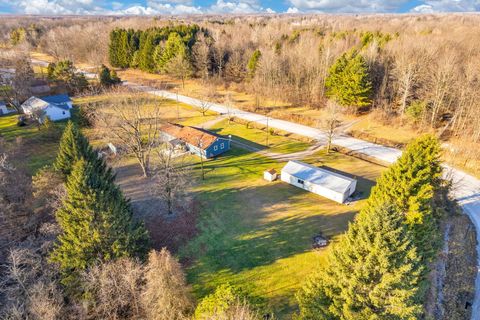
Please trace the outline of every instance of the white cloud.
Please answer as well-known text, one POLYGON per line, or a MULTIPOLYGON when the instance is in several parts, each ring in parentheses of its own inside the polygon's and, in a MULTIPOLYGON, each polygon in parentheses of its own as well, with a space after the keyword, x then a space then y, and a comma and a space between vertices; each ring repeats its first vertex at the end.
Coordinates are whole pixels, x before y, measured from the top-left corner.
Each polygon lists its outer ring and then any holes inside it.
POLYGON ((101 14, 105 9, 97 5, 95 1, 91 0, 14 0, 14 1, 5 2, 20 11, 19 12, 27 14, 58 14, 56 15, 65 14, 101 14))
POLYGON ((412 12, 423 13, 446 12, 474 12, 480 10, 480 0, 425 0, 424 4, 417 6, 411 10, 412 12))
POLYGON ((265 12, 268 13, 272 14, 276 13, 276 11, 270 8, 265 9, 265 12))
POLYGON ((263 10, 257 1, 253 0, 235 1, 231 1, 217 0, 216 4, 211 5, 207 12, 212 13, 231 13, 236 14, 255 13, 263 10))
POLYGON ((398 10, 402 5, 408 2, 408 0, 290 0, 288 1, 292 6, 292 10, 296 9, 307 12, 343 12, 347 13, 350 12, 354 13, 359 12, 390 12, 398 10))
POLYGON ((300 10, 298 8, 294 7, 289 7, 286 12, 287 13, 291 14, 295 14, 300 13, 300 10))

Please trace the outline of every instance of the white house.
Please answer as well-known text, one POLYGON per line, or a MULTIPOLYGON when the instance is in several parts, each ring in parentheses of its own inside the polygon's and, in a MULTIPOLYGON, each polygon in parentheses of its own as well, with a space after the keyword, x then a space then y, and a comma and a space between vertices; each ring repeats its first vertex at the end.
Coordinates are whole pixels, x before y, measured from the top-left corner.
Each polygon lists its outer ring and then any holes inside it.
POLYGON ((289 161, 281 171, 281 180, 295 186, 317 194, 337 202, 342 203, 351 195, 354 193, 356 186, 356 180, 328 170, 320 168, 298 161, 289 161))
POLYGON ((264 179, 271 182, 276 180, 278 177, 277 171, 274 169, 272 168, 265 171, 264 172, 264 176, 263 174, 264 179))
POLYGON ((31 116, 35 111, 40 109, 44 111, 44 116, 46 116, 53 121, 57 121, 71 118, 71 114, 70 110, 73 106, 71 99, 66 95, 54 95, 56 96, 37 97, 33 96, 24 102, 21 106, 25 114, 31 116))

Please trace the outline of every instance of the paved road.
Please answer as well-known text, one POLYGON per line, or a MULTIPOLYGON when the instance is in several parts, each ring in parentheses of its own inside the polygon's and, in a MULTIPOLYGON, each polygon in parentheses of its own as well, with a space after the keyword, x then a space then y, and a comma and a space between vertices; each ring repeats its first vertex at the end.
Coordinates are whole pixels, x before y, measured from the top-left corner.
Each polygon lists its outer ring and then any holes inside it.
MULTIPOLYGON (((477 245, 478 261, 477 265, 480 266, 480 246, 478 242, 480 231, 480 180, 460 170, 444 165, 444 176, 452 180, 453 186, 451 194, 458 202, 466 214, 470 217, 476 228, 477 234, 477 245)), ((327 138, 325 132, 318 129, 287 121, 272 118, 216 103, 211 103, 210 110, 223 114, 230 115, 248 121, 255 122, 259 124, 268 125, 273 128, 300 135, 325 142, 327 138)), ((344 135, 334 138, 333 143, 359 154, 374 158, 385 163, 392 163, 396 161, 402 152, 397 149, 383 146, 344 135)), ((182 95, 162 90, 158 90, 148 87, 126 82, 124 84, 132 88, 169 99, 178 101, 192 106, 201 107, 202 103, 200 100, 182 95)), ((480 269, 477 267, 476 292, 472 312, 472 320, 476 320, 480 319, 480 269)))

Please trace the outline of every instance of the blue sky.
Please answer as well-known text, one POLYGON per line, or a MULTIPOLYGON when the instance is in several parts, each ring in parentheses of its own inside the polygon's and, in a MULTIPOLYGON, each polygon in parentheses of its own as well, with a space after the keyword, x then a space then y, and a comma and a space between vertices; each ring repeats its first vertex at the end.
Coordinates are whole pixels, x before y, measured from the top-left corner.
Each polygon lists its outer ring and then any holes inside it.
POLYGON ((71 14, 105 14, 128 15, 189 14, 222 13, 238 14, 243 13, 330 13, 403 13, 414 12, 419 13, 442 12, 473 12, 480 11, 480 0, 336 0, 122 0, 0 0, 0 13, 17 13, 50 15, 71 14))

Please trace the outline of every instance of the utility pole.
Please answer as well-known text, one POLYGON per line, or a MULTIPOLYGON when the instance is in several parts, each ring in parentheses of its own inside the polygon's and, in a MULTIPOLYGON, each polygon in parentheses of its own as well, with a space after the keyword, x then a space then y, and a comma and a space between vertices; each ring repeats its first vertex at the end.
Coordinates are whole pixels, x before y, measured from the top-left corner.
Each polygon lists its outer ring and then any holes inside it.
POLYGON ((176 94, 177 110, 177 123, 179 120, 179 107, 178 92, 178 86, 176 89, 176 94))
POLYGON ((268 142, 269 136, 269 118, 267 114, 266 125, 266 145, 267 149, 269 146, 269 140, 268 142))
POLYGON ((201 140, 199 140, 198 146, 199 146, 201 165, 202 176, 202 180, 205 180, 204 168, 203 159, 203 144, 201 140))

